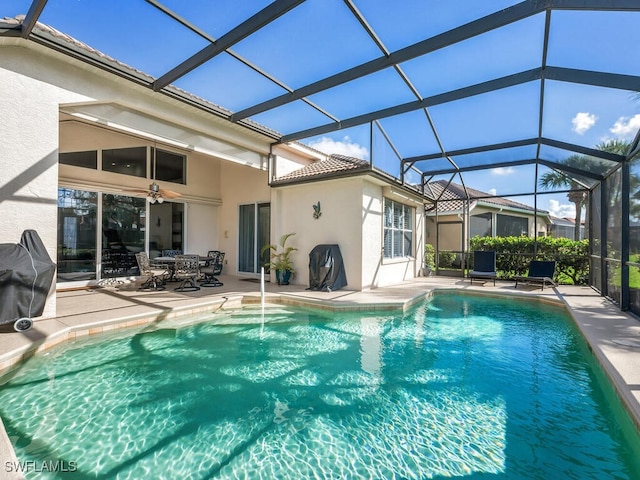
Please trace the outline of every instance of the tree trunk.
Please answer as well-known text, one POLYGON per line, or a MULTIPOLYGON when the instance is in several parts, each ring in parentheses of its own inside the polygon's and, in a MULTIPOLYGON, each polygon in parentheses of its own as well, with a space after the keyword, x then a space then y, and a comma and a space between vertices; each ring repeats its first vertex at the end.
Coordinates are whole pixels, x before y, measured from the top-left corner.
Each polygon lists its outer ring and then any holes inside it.
POLYGON ((574 201, 576 208, 575 225, 574 236, 574 240, 579 241, 580 239, 581 219, 581 215, 582 201, 576 201, 575 203, 574 201))

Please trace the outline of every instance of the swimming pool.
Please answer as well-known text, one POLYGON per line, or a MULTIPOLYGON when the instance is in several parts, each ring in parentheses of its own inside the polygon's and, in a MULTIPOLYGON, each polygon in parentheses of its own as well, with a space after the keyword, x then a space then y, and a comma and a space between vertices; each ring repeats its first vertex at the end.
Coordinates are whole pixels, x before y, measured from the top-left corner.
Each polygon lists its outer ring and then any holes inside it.
POLYGON ((75 478, 381 478, 484 477, 495 473, 500 478, 640 478, 640 438, 567 314, 557 307, 543 304, 441 293, 406 313, 367 312, 339 313, 287 308, 268 309, 264 318, 258 308, 212 314, 208 320, 183 325, 165 323, 159 329, 121 332, 67 344, 27 361, 0 390, 0 413, 20 461, 32 461, 29 478, 54 478, 41 468, 51 462, 76 469, 75 478))

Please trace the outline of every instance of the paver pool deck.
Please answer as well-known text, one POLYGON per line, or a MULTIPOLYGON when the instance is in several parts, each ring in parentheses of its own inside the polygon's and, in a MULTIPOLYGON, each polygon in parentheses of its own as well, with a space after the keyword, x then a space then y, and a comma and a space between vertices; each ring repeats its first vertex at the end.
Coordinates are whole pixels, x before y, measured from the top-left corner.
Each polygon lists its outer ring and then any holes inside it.
MULTIPOLYGON (((361 291, 340 290, 332 292, 309 291, 300 285, 280 286, 266 282, 265 287, 265 307, 281 304, 311 306, 333 310, 360 309, 405 309, 437 290, 449 290, 488 295, 507 295, 564 305, 571 314, 611 382, 636 426, 640 431, 640 319, 621 311, 618 307, 589 287, 570 286, 546 287, 543 291, 538 287, 514 286, 514 282, 502 282, 471 285, 468 279, 443 277, 419 277, 398 285, 361 291)), ((11 325, 0 326, 0 373, 5 381, 19 370, 20 363, 31 356, 65 341, 88 335, 95 335, 116 329, 145 325, 153 326, 183 315, 235 308, 248 304, 261 304, 260 285, 255 280, 221 275, 222 287, 203 288, 195 292, 175 292, 170 283, 165 291, 138 291, 134 283, 111 287, 62 291, 57 292, 57 315, 56 319, 36 320, 31 330, 22 333, 14 332, 11 325)), ((2 463, 15 460, 15 454, 0 421, 0 459, 2 463)), ((21 474, 16 474, 5 478, 22 478, 21 474)))

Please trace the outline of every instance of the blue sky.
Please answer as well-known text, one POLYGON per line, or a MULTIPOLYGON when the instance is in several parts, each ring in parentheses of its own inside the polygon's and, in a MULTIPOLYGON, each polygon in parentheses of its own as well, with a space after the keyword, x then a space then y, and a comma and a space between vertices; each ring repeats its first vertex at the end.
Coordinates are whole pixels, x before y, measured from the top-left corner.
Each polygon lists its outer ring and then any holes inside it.
MULTIPOLYGON (((309 0, 231 48, 234 52, 272 75, 292 90, 378 57, 382 54, 341 0, 309 0)), ((49 0, 40 20, 129 65, 156 77, 162 74, 203 48, 208 42, 190 30, 177 25, 143 0, 49 0)), ((427 97, 541 66, 545 17, 542 13, 402 63, 401 67, 421 97, 427 97)), ((538 136, 541 84, 539 80, 429 108, 438 137, 447 151, 538 136)), ((548 80, 544 83, 543 137, 590 147, 610 139, 631 140, 640 127, 640 102, 631 92, 548 80)), ((640 76, 640 64, 628 57, 640 44, 639 13, 552 11, 547 65, 640 76)), ((394 51, 518 3, 513 0, 460 0, 454 3, 446 0, 353 0, 388 51, 394 51)), ((220 55, 173 83, 178 86, 234 112, 287 92, 228 54, 220 55)), ((340 120, 417 99, 394 69, 390 68, 309 97, 310 101, 340 120)), ((216 39, 269 4, 268 0, 189 0, 167 0, 162 3, 216 39)), ((379 133, 374 134, 372 153, 369 125, 365 125, 300 140, 328 153, 341 153, 367 159, 373 157, 374 163, 396 174, 395 154, 379 133)), ((424 112, 419 111, 382 119, 380 124, 402 157, 436 153, 440 149, 424 112)), ((257 116, 252 119, 286 134, 329 123, 331 119, 300 100, 257 116)), ((504 194, 533 189, 532 167, 507 167, 464 176, 469 186, 486 192, 504 194)), ((573 207, 563 194, 542 197, 538 206, 560 216, 573 216, 573 207)), ((27 11, 30 2, 22 0, 2 0, 0 16, 13 16, 27 11)), ((528 152, 515 151, 495 153, 514 160, 528 152)), ((527 204, 529 199, 515 198, 527 204)))

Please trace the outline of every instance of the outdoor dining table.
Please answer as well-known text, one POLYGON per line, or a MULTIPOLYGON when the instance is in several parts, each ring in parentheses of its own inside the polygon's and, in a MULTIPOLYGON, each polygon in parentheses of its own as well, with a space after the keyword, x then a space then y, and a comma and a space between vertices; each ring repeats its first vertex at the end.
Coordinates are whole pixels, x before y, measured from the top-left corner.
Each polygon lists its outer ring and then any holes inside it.
MULTIPOLYGON (((167 281, 175 281, 174 277, 175 263, 176 259, 172 256, 161 256, 157 257, 154 257, 153 260, 154 263, 159 264, 166 267, 169 271, 170 277, 167 281)), ((201 258, 199 264, 200 266, 204 266, 206 263, 206 259, 201 258)))

